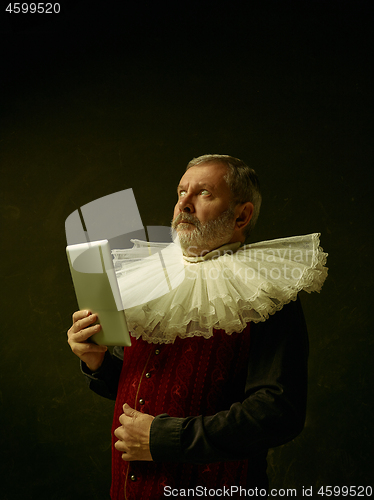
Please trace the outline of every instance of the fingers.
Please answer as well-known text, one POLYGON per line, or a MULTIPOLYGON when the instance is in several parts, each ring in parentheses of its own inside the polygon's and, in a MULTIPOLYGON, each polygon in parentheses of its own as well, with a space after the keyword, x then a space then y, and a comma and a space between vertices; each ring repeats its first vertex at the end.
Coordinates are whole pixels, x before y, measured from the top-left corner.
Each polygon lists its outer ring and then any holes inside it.
POLYGON ((91 352, 94 353, 102 353, 107 350, 107 346, 100 346, 94 343, 87 341, 91 336, 98 332, 101 328, 100 324, 93 324, 98 320, 97 314, 91 314, 91 312, 86 310, 78 311, 73 314, 73 324, 68 333, 68 342, 73 352, 81 358, 84 355, 91 352))
POLYGON ((119 451, 125 454, 129 454, 129 449, 125 441, 126 435, 124 428, 122 426, 116 429, 115 428, 114 434, 118 439, 119 440, 115 442, 114 447, 119 451))
POLYGON ((94 324, 98 319, 97 314, 91 314, 91 311, 87 310, 82 310, 74 313, 73 316, 73 324, 67 333, 69 345, 73 353, 79 357, 87 366, 89 370, 93 372, 97 371, 103 363, 107 349, 107 347, 103 345, 98 345, 90 340, 90 337, 100 330, 101 328, 100 324, 94 324))
MULTIPOLYGON (((123 442, 125 438, 125 433, 123 428, 122 426, 115 429, 114 434, 119 440, 123 442)), ((118 449, 117 446, 116 448, 118 449)))
POLYGON ((79 311, 73 314, 73 324, 71 329, 73 333, 77 333, 83 329, 88 327, 89 326, 97 320, 97 314, 92 314, 88 311, 79 311), (81 313, 83 314, 78 314, 81 313))
POLYGON ((117 450, 123 453, 127 453, 128 449, 123 440, 119 440, 115 442, 114 446, 116 449, 117 450))
POLYGON ((89 316, 91 313, 91 311, 87 310, 81 310, 74 312, 74 313, 72 317, 74 323, 81 319, 82 319, 89 316))
POLYGON ((119 419, 121 426, 114 430, 114 434, 118 439, 114 445, 117 451, 122 452, 122 459, 125 461, 153 461, 150 450, 149 443, 150 426, 154 417, 134 410, 129 407, 131 412, 133 412, 132 416, 122 414, 119 419), (142 415, 145 419, 140 419, 142 415))
POLYGON ((107 351, 107 347, 102 345, 98 345, 94 343, 74 342, 70 340, 68 341, 73 352, 75 354, 88 364, 89 364, 88 359, 87 358, 87 362, 84 358, 85 355, 92 353, 92 354, 97 353, 104 353, 107 351))
POLYGON ((100 324, 93 324, 98 320, 97 314, 87 314, 90 312, 79 311, 73 315, 73 320, 74 322, 68 333, 69 337, 73 338, 75 342, 84 342, 96 332, 100 331, 101 327, 100 324))

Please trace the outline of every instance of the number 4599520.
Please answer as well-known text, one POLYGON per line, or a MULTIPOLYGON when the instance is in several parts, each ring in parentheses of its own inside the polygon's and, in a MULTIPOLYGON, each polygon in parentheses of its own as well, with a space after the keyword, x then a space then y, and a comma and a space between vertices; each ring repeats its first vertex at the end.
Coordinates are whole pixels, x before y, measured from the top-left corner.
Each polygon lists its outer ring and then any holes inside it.
POLYGON ((318 495, 330 497, 331 496, 348 497, 363 497, 367 498, 372 496, 373 490, 371 486, 327 486, 321 486, 317 492, 318 495))
POLYGON ((5 10, 7 12, 13 14, 23 13, 25 14, 29 13, 34 14, 34 13, 43 14, 53 13, 57 14, 61 11, 61 7, 59 3, 9 3, 5 10))

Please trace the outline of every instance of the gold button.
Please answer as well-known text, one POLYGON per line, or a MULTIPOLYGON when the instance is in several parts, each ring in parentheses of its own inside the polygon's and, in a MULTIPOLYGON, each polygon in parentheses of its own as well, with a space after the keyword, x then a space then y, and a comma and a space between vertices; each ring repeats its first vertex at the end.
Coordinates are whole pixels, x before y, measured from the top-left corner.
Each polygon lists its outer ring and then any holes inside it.
POLYGON ((136 481, 137 479, 135 475, 131 475, 130 477, 131 481, 136 481))
POLYGON ((144 399, 141 398, 139 401, 140 406, 141 405, 144 405, 145 403, 144 399))
POLYGON ((145 378, 150 378, 151 377, 151 373, 149 372, 147 372, 145 376, 147 377, 145 378))
POLYGON ((160 352, 160 350, 158 349, 157 350, 156 348, 155 353, 157 356, 160 352))

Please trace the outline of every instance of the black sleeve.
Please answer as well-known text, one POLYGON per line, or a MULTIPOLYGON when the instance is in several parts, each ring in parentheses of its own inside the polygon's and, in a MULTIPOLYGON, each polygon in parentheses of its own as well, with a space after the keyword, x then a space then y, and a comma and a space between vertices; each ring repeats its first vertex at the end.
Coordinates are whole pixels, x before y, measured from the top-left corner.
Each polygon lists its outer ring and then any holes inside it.
POLYGON ((245 399, 232 405, 228 410, 220 412, 212 416, 204 416, 181 418, 173 418, 165 414, 157 416, 152 422, 150 438, 150 449, 154 461, 169 461, 199 463, 245 459, 255 455, 264 453, 268 448, 278 446, 292 439, 300 433, 304 425, 306 409, 308 342, 307 331, 300 302, 298 300, 285 306, 264 322, 251 325, 251 346, 248 364, 245 399))
POLYGON ((85 377, 90 389, 101 396, 112 400, 116 399, 118 384, 122 367, 123 359, 123 347, 116 347, 113 350, 112 354, 108 351, 106 351, 103 363, 97 372, 92 372, 90 371, 86 364, 81 361, 81 370, 85 377))

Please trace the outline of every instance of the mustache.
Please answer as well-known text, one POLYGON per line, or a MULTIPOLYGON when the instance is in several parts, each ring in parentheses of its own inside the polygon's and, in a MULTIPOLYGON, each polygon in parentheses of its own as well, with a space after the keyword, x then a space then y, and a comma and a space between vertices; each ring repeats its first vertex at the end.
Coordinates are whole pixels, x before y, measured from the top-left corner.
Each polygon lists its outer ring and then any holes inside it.
POLYGON ((184 222, 188 222, 194 224, 198 229, 202 226, 198 218, 191 214, 187 213, 181 213, 177 215, 177 216, 172 222, 172 228, 175 229, 179 223, 184 222))

